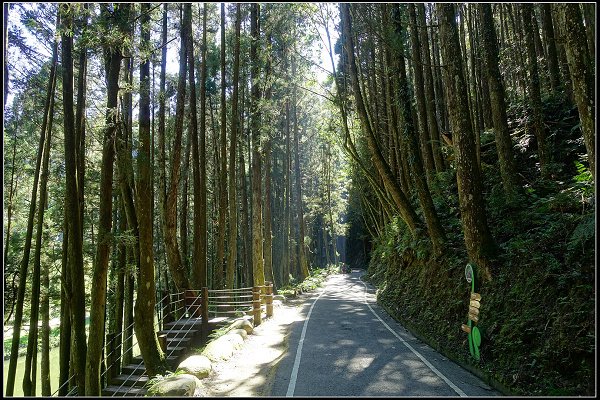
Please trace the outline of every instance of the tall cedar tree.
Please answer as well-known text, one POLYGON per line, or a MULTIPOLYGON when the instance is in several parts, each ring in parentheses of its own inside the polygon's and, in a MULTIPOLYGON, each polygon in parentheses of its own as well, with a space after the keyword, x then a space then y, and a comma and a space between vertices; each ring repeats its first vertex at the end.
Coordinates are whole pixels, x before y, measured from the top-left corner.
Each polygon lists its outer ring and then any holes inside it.
POLYGON ((165 222, 164 226, 163 235, 169 268, 175 285, 178 291, 180 291, 190 288, 190 284, 187 276, 187 272, 182 261, 177 238, 177 188, 180 177, 181 159, 181 147, 184 117, 187 65, 187 32, 188 26, 182 20, 181 29, 181 43, 179 57, 179 71, 177 89, 174 134, 175 132, 174 142, 172 148, 172 162, 170 176, 170 180, 167 191, 166 202, 163 209, 165 222))
MULTIPOLYGON (((20 338, 23 316, 23 311, 26 289, 26 277, 28 273, 29 262, 34 224, 34 219, 36 210, 38 186, 43 154, 49 115, 49 111, 51 100, 53 83, 51 78, 47 86, 45 103, 44 104, 44 113, 38 146, 35 170, 33 177, 33 183, 28 217, 27 222, 25 239, 19 273, 19 281, 16 304, 15 316, 13 326, 13 333, 5 394, 13 397, 20 338)), ((57 63, 55 59, 51 66, 57 63)))
POLYGON ((460 48, 454 5, 447 3, 435 4, 440 26, 441 51, 444 64, 444 74, 450 122, 453 130, 453 140, 455 156, 457 182, 462 224, 467 252, 470 260, 476 263, 482 270, 484 278, 491 279, 492 258, 495 254, 496 247, 488 226, 482 191, 482 183, 480 171, 477 165, 474 136, 469 118, 470 113, 468 107, 467 94, 464 89, 466 85, 464 80, 460 48))
MULTIPOLYGON (((579 4, 558 4, 559 12, 568 64, 572 82, 573 91, 577 105, 585 144, 587 152, 590 172, 595 176, 595 99, 593 67, 587 47, 579 4)), ((596 46, 594 42, 592 49, 596 46)))
MULTIPOLYGON (((298 270, 300 279, 303 280, 309 276, 308 263, 306 258, 305 233, 305 227, 302 197, 302 183, 299 156, 299 141, 300 133, 298 127, 298 114, 297 107, 298 103, 297 96, 297 89, 295 84, 292 89, 292 112, 294 124, 294 161, 295 165, 294 169, 295 173, 295 181, 296 197, 295 195, 298 219, 297 223, 298 231, 297 243, 298 249, 298 270)), ((292 55, 292 76, 296 77, 296 64, 295 57, 292 55)))
MULTIPOLYGON (((265 278, 264 274, 262 220, 261 164, 260 143, 260 134, 261 114, 259 108, 259 103, 261 99, 261 94, 259 81, 260 67, 260 59, 258 55, 258 50, 260 46, 260 30, 259 21, 260 5, 256 3, 252 3, 251 8, 251 47, 250 51, 251 69, 251 98, 250 125, 252 140, 252 258, 253 286, 260 286, 264 285, 265 278)), ((259 324, 260 320, 255 323, 259 324)))
POLYGON ((198 288, 207 286, 207 185, 206 162, 206 84, 207 75, 206 58, 207 51, 206 47, 207 41, 207 4, 204 2, 202 15, 203 23, 202 43, 201 54, 202 54, 199 87, 200 85, 200 134, 197 152, 198 156, 197 160, 199 168, 199 175, 197 180, 194 185, 194 260, 192 270, 192 283, 198 288))
POLYGON ((497 39, 494 27, 494 23, 490 4, 479 4, 478 6, 482 21, 480 25, 481 29, 481 39, 483 43, 483 51, 485 72, 490 96, 495 139, 504 191, 506 196, 510 201, 514 201, 520 189, 514 157, 513 145, 509 130, 506 109, 505 93, 499 68, 499 54, 497 44, 497 39))
MULTIPOLYGON (((151 376, 165 373, 167 367, 163 353, 160 348, 154 327, 155 293, 156 289, 153 257, 153 235, 152 214, 151 210, 154 196, 153 196, 150 142, 150 62, 149 58, 150 32, 150 3, 142 3, 141 8, 141 30, 140 51, 141 55, 140 74, 139 127, 139 139, 140 143, 137 162, 138 172, 137 197, 139 237, 140 265, 134 316, 136 336, 143 359, 147 374, 151 376)), ((186 4, 184 12, 188 14, 191 21, 191 4, 186 4)))
POLYGON ((237 223, 238 217, 237 192, 236 188, 237 184, 236 171, 236 151, 237 147, 239 118, 238 113, 238 89, 239 85, 240 43, 241 17, 240 5, 239 3, 235 5, 236 9, 235 30, 234 54, 233 75, 232 80, 233 88, 231 104, 231 121, 229 165, 229 225, 228 252, 226 276, 226 288, 231 289, 234 287, 234 282, 235 268, 237 260, 237 236, 238 230, 237 223))
POLYGON ((537 55, 535 47, 535 36, 538 36, 533 25, 533 18, 535 18, 532 4, 522 4, 521 7, 524 33, 527 52, 528 68, 529 77, 528 82, 528 98, 530 103, 532 115, 532 126, 534 134, 537 140, 538 152, 541 174, 544 178, 549 176, 548 165, 550 161, 550 150, 543 121, 540 87, 539 69, 537 59, 537 55))
POLYGON ((221 2, 221 29, 220 42, 221 46, 220 53, 221 74, 220 107, 220 142, 219 146, 220 154, 219 195, 218 228, 217 253, 216 268, 213 286, 218 289, 222 288, 224 283, 223 276, 224 275, 225 255, 226 222, 227 210, 227 176, 226 121, 226 86, 225 63, 225 5, 221 2))
MULTIPOLYGON (((50 73, 50 100, 47 117, 48 120, 45 135, 40 181, 40 196, 37 205, 36 243, 35 245, 31 300, 30 327, 27 344, 27 351, 25 361, 25 369, 23 381, 23 393, 27 396, 35 396, 37 379, 36 374, 37 369, 38 325, 40 309, 41 281, 41 254, 44 216, 48 195, 47 191, 48 175, 53 120, 54 114, 54 95, 56 84, 56 69, 58 44, 56 40, 52 48, 52 61, 50 73)), ((50 395, 48 387, 49 383, 49 376, 42 375, 45 388, 43 395, 50 395)), ((56 25, 58 28, 60 21, 60 16, 57 12, 57 21, 56 25)), ((42 360, 47 369, 48 354, 46 354, 46 360, 42 360)), ((47 329, 47 324, 41 326, 47 329)), ((46 263, 44 263, 46 271, 46 263)))
MULTIPOLYGON (((100 370, 104 340, 108 265, 111 247, 113 171, 115 155, 114 135, 118 125, 117 114, 120 66, 123 56, 120 48, 114 48, 106 46, 105 51, 106 61, 107 105, 103 141, 102 160, 100 176, 100 193, 98 235, 97 246, 93 274, 93 283, 91 294, 90 323, 85 373, 86 373, 86 396, 99 396, 101 391, 100 370)), ((114 25, 110 24, 107 28, 117 30, 120 34, 124 34, 122 27, 129 17, 131 6, 123 4, 115 7, 114 17, 114 25)))
POLYGON ((85 394, 86 354, 87 350, 85 328, 85 302, 81 300, 85 298, 84 272, 82 240, 80 232, 82 222, 80 218, 79 203, 79 191, 77 179, 77 143, 73 107, 73 60, 72 56, 73 38, 70 33, 73 27, 73 7, 68 5, 60 5, 61 17, 63 21, 63 31, 61 39, 63 82, 64 142, 65 164, 65 203, 68 235, 67 262, 70 278, 70 302, 72 337, 72 350, 73 368, 78 393, 85 394))
POLYGON ((386 188, 390 194, 403 219, 413 236, 420 236, 422 233, 422 224, 403 191, 399 187, 395 177, 390 169, 389 165, 384 158, 374 133, 371 127, 373 126, 368 116, 358 78, 358 74, 354 52, 354 40, 352 34, 352 29, 349 4, 341 4, 340 9, 342 33, 349 72, 357 109, 363 132, 365 132, 368 146, 370 153, 376 168, 386 188))
MULTIPOLYGON (((419 200, 424 216, 435 255, 441 255, 443 251, 443 246, 446 239, 444 231, 436 212, 427 182, 426 177, 417 141, 417 134, 414 129, 411 100, 404 62, 404 58, 400 56, 403 52, 402 47, 399 47, 399 55, 396 60, 398 71, 398 80, 397 93, 399 101, 401 126, 400 131, 404 147, 404 158, 407 159, 419 200)), ((394 19, 397 37, 401 37, 402 31, 398 4, 394 4, 394 19)), ((421 151, 422 154, 426 153, 431 154, 431 159, 427 168, 434 169, 431 151, 421 151)), ((421 145, 428 147, 427 138, 423 133, 421 145)), ((423 131, 427 129, 424 122, 422 127, 423 131)), ((412 36, 416 36, 416 32, 412 31, 412 36)), ((413 46, 419 46, 417 41, 413 46)), ((422 84, 421 79, 418 84, 422 84)))

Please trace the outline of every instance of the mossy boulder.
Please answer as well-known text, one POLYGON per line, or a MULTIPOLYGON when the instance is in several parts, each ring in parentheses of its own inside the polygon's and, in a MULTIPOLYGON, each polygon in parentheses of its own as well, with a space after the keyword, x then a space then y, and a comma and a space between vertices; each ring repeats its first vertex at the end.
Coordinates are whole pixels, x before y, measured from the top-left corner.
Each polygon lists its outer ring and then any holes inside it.
POLYGON ((205 356, 210 360, 214 362, 221 360, 227 360, 232 356, 234 351, 243 345, 243 340, 239 334, 226 334, 210 342, 205 348, 201 354, 205 356))
POLYGON ((148 391, 148 396, 163 397, 171 396, 184 397, 202 397, 202 384, 198 378, 193 375, 187 374, 180 374, 178 375, 174 375, 167 377, 153 385, 148 391))
POLYGON ((202 355, 193 355, 188 357, 180 363, 177 369, 177 372, 181 371, 187 374, 193 375, 200 379, 204 378, 208 376, 212 370, 212 365, 210 360, 206 356, 202 355))
POLYGON ((243 340, 246 340, 248 338, 248 334, 246 330, 244 329, 232 329, 232 330, 227 333, 230 334, 236 334, 240 336, 243 340))
POLYGON ((244 329, 248 335, 253 333, 253 325, 248 319, 244 318, 241 318, 236 320, 229 326, 228 330, 229 332, 238 329, 244 329))

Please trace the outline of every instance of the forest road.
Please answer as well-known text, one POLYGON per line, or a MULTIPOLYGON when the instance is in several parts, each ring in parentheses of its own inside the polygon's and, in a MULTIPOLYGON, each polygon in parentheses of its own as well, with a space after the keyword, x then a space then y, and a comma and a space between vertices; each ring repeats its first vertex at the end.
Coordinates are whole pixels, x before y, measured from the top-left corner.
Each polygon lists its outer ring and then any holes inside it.
POLYGON ((473 375, 417 339, 376 304, 374 287, 360 279, 363 271, 355 270, 350 274, 330 276, 326 282, 303 307, 302 314, 305 318, 291 324, 288 339, 288 352, 280 359, 272 380, 270 396, 439 396, 499 396, 500 394, 473 375))

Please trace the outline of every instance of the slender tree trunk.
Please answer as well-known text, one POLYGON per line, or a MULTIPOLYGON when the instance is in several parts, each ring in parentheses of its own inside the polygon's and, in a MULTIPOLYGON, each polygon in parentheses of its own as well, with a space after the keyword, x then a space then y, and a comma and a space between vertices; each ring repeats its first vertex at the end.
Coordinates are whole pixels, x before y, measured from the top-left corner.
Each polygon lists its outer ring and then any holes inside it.
MULTIPOLYGON (((206 214, 201 205, 201 192, 202 188, 201 183, 200 160, 198 137, 197 104, 194 62, 193 36, 191 19, 192 17, 191 4, 184 4, 184 15, 187 34, 187 44, 188 70, 189 98, 189 112, 188 137, 191 138, 192 152, 193 187, 194 209, 194 224, 193 231, 194 235, 193 246, 193 270, 192 275, 194 278, 197 266, 200 261, 196 258, 205 258, 205 253, 202 252, 201 243, 202 234, 200 230, 200 226, 197 222, 203 218, 202 213, 206 214)), ((179 222, 188 225, 187 219, 179 222)), ((198 288, 197 281, 193 280, 193 284, 198 288)), ((187 203, 187 197, 183 199, 187 203)))
POLYGON ((203 9, 203 30, 202 39, 203 43, 201 51, 202 57, 200 83, 200 134, 198 152, 198 158, 199 174, 198 180, 194 186, 194 261, 192 269, 192 282, 195 288, 207 287, 207 190, 206 167, 206 86, 206 76, 207 72, 206 63, 207 23, 207 6, 204 2, 203 9))
MULTIPOLYGON (((401 134, 405 149, 404 153, 407 160, 412 175, 419 200, 424 216, 430 238, 436 255, 442 255, 445 239, 445 234, 436 212, 431 196, 427 182, 425 178, 426 176, 421 159, 413 123, 411 116, 411 103, 409 95, 409 89, 405 69, 403 57, 398 57, 397 61, 399 82, 398 93, 401 121, 401 134)), ((394 9, 394 14, 396 26, 396 35, 402 35, 399 17, 399 9, 395 4, 394 9)), ((431 157, 429 168, 434 169, 433 160, 431 157)), ((427 126, 422 126, 423 131, 427 129, 427 126)), ((425 110, 419 110, 419 112, 427 113, 425 110)), ((418 43, 413 43, 414 46, 418 46, 418 43)), ((413 17, 416 17, 413 12, 413 17)))
POLYGON ((44 263, 41 272, 41 293, 40 300, 41 306, 40 310, 42 322, 41 333, 41 351, 42 355, 41 362, 41 392, 42 396, 51 396, 50 363, 50 302, 49 293, 50 289, 49 278, 49 270, 48 263, 44 263))
MULTIPOLYGON (((27 345, 27 352, 25 360, 25 369, 23 381, 23 393, 27 396, 36 396, 36 374, 37 366, 36 362, 38 343, 38 326, 40 306, 41 253, 43 230, 44 213, 47 203, 47 197, 48 169, 50 154, 53 118, 54 114, 54 94, 56 82, 57 42, 53 44, 52 62, 50 74, 50 101, 46 116, 47 120, 46 132, 42 133, 46 136, 44 143, 43 156, 40 181, 40 196, 37 205, 36 244, 35 244, 34 261, 32 283, 31 306, 28 340, 27 345)), ((57 27, 60 25, 59 17, 57 17, 57 27)))
POLYGON ((71 289, 69 268, 67 260, 68 248, 68 230, 67 211, 65 208, 63 221, 62 244, 61 273, 61 289, 60 320, 61 324, 59 350, 59 384, 58 396, 66 396, 69 390, 69 385, 66 384, 70 377, 69 372, 71 349, 71 324, 70 315, 71 289))
POLYGON ((590 171, 595 178, 595 100, 593 68, 586 46, 582 18, 578 4, 559 4, 559 16, 562 27, 564 42, 572 83, 573 91, 576 101, 584 140, 587 152, 590 171))
POLYGON ((519 191, 519 184, 516 167, 514 159, 513 145, 508 126, 506 111, 506 104, 503 84, 499 68, 499 56, 491 9, 490 4, 479 4, 479 12, 482 20, 481 27, 485 71, 490 94, 494 127, 495 139, 498 155, 501 175, 505 194, 509 201, 514 201, 519 191))
POLYGON ((421 52, 423 63, 423 78, 424 80, 423 85, 425 89, 425 105, 427 117, 427 122, 436 172, 442 172, 444 169, 444 164, 440 146, 440 138, 435 107, 434 78, 433 78, 430 53, 425 14, 425 9, 424 4, 420 3, 416 5, 417 19, 420 37, 421 52))
MULTIPOLYGON (((36 207, 37 195, 40 172, 45 143, 53 86, 53 80, 49 79, 48 83, 44 108, 44 114, 38 147, 32 192, 28 217, 24 247, 24 252, 19 271, 19 283, 16 304, 15 317, 13 325, 13 334, 7 380, 6 385, 6 396, 13 396, 19 344, 22 324, 24 303, 28 270, 36 207)), ((50 76, 55 73, 55 66, 57 61, 54 52, 51 64, 50 76)))
MULTIPOLYGON (((100 186, 100 194, 98 244, 96 252, 93 275, 93 285, 91 293, 90 326, 86 363, 86 396, 99 396, 101 391, 100 372, 100 364, 102 356, 102 348, 104 343, 106 298, 108 265, 111 247, 110 237, 112 228, 112 202, 113 170, 115 155, 114 137, 118 122, 116 118, 119 74, 122 57, 121 51, 105 49, 105 54, 110 54, 110 59, 105 62, 110 67, 106 72, 107 80, 107 109, 105 117, 106 126, 104 132, 100 186)), ((118 10, 121 17, 127 18, 129 14, 129 8, 125 6, 119 6, 118 10)), ((125 171, 120 171, 122 175, 125 171)))
POLYGON ((237 260, 237 237, 238 229, 237 224, 238 216, 237 193, 236 187, 237 183, 236 168, 236 158, 239 116, 238 105, 239 72, 240 56, 240 40, 241 18, 240 4, 238 3, 236 7, 235 34, 234 55, 233 76, 232 81, 233 85, 231 119, 229 170, 229 229, 227 267, 226 276, 226 287, 231 290, 234 286, 234 281, 235 268, 237 260))
POLYGON ((286 97, 285 114, 285 143, 286 149, 283 162, 284 168, 283 180, 285 185, 284 192, 285 201, 284 208, 284 215, 283 254, 283 276, 282 285, 286 285, 289 284, 289 276, 291 272, 291 263, 290 244, 291 235, 290 231, 291 227, 291 211, 290 207, 291 185, 291 168, 290 129, 290 114, 289 99, 286 97))
POLYGON ((456 155, 457 181, 462 224, 467 252, 470 259, 483 269, 483 277, 490 279, 491 260, 495 252, 495 245, 488 226, 483 201, 481 176, 476 164, 475 142, 469 118, 468 102, 466 96, 461 57, 457 57, 460 51, 459 39, 455 19, 454 5, 447 3, 436 4, 440 25, 440 36, 443 61, 446 66, 445 77, 446 87, 448 91, 448 107, 452 126, 454 130, 453 135, 454 148, 456 155))
POLYGON ((251 33, 252 37, 250 54, 251 66, 251 112, 250 110, 252 141, 252 250, 253 282, 254 286, 263 286, 265 279, 263 253, 263 237, 261 177, 260 131, 261 129, 261 113, 259 103, 261 99, 261 93, 258 80, 260 72, 260 60, 258 56, 258 51, 260 47, 259 4, 252 2, 251 9, 251 33))
MULTIPOLYGON (((78 80, 77 101, 75 119, 75 126, 78 144, 77 156, 78 174, 77 173, 79 192, 79 203, 80 219, 81 223, 80 228, 80 234, 82 242, 83 240, 83 226, 85 205, 84 198, 85 156, 86 125, 85 122, 87 77, 87 47, 83 41, 79 54, 79 67, 78 80)), ((82 16, 81 25, 82 35, 86 34, 88 23, 88 4, 84 2, 84 15, 82 16)))
POLYGON ((408 4, 411 25, 410 36, 413 62, 414 88, 416 100, 418 121, 418 126, 423 164, 427 178, 428 183, 431 184, 433 180, 433 174, 435 171, 435 166, 431 144, 432 140, 430 137, 429 124, 424 91, 424 79, 421 50, 415 7, 415 4, 408 4))
MULTIPOLYGON (((188 219, 189 215, 189 186, 190 179, 189 172, 190 162, 190 158, 192 150, 193 135, 189 132, 191 129, 191 122, 188 126, 188 134, 186 140, 186 145, 184 155, 180 182, 181 200, 181 206, 179 212, 179 229, 182 261, 185 271, 189 270, 189 261, 190 257, 189 252, 188 227, 189 223, 188 219)), ((192 159, 192 169, 196 168, 197 173, 197 164, 192 159)), ((188 95, 189 102, 191 105, 191 100, 188 95)), ((196 136, 196 145, 197 143, 197 134, 196 136)), ((187 111, 191 113, 191 109, 187 111)))
POLYGON ((549 3, 540 3, 542 17, 541 22, 547 56, 548 67, 551 89, 554 91, 558 90, 560 86, 560 74, 557 54, 555 34, 552 19, 551 9, 549 3))
MULTIPOLYGON (((274 283, 274 279, 272 259, 272 226, 271 221, 272 217, 271 204, 271 180, 272 176, 271 171, 272 140, 273 140, 271 131, 269 130, 267 141, 264 148, 265 167, 264 172, 265 188, 263 225, 264 229, 264 245, 263 249, 264 255, 264 272, 266 280, 274 283)), ((265 73, 265 80, 269 82, 271 73, 272 54, 268 52, 265 73)), ((265 103, 270 104, 272 96, 272 85, 268 82, 265 92, 265 103)), ((267 49, 271 49, 272 43, 271 32, 267 32, 267 49)))
MULTIPOLYGON (((305 227, 303 207, 302 196, 302 182, 299 158, 299 141, 300 133, 298 127, 298 117, 297 106, 298 102, 297 97, 297 90, 295 86, 292 89, 292 114, 294 123, 293 127, 294 135, 294 156, 295 184, 296 194, 295 198, 297 207, 298 219, 298 235, 297 239, 298 253, 298 269, 302 280, 309 276, 308 264, 306 258, 306 249, 304 237, 305 235, 305 227)), ((295 58, 293 55, 291 59, 292 77, 296 77, 296 69, 295 58)))
POLYGON ((356 100, 356 104, 361 123, 362 129, 366 133, 369 150, 375 166, 383 180, 386 189, 390 192, 395 204, 398 208, 402 218, 407 225, 409 230, 413 236, 419 236, 419 234, 421 224, 418 217, 412 208, 408 200, 396 182, 387 163, 383 157, 375 136, 372 130, 360 88, 357 69, 355 61, 353 39, 351 33, 352 32, 349 6, 341 4, 341 12, 343 29, 342 33, 344 40, 352 84, 356 100))
POLYGON ((557 50, 557 54, 561 76, 562 87, 564 90, 567 98, 571 104, 575 104, 575 102, 572 84, 569 68, 564 45, 562 39, 565 34, 560 20, 558 4, 551 4, 552 21, 556 39, 555 42, 557 50))
POLYGON ((589 52, 589 59, 593 67, 594 67, 596 53, 595 49, 596 45, 595 36, 595 31, 596 9, 592 3, 581 3, 583 17, 585 22, 585 32, 587 39, 587 44, 589 52))
MULTIPOLYGON (((153 198, 150 157, 150 85, 149 79, 150 67, 150 62, 147 58, 141 60, 140 70, 139 137, 140 143, 138 161, 138 174, 137 195, 139 238, 140 266, 137 289, 137 299, 135 304, 134 323, 136 336, 143 359, 147 374, 151 376, 165 373, 167 367, 164 356, 159 344, 154 327, 155 292, 156 292, 153 247, 153 231, 151 210, 153 198)), ((140 46, 142 53, 150 46, 150 3, 142 3, 141 8, 141 35, 140 46)), ((191 4, 186 4, 185 7, 191 22, 191 4)))
MULTIPOLYGON (((19 181, 18 177, 15 182, 16 157, 17 143, 17 134, 19 130, 19 119, 17 115, 14 132, 13 143, 13 148, 11 162, 11 175, 9 189, 7 212, 6 231, 4 246, 4 267, 5 271, 9 270, 9 261, 8 257, 11 228, 13 213, 13 201, 14 195, 17 191, 19 181)), ((11 317, 16 303, 15 282, 16 274, 13 273, 10 295, 10 299, 11 307, 9 312, 7 314, 7 305, 6 302, 4 308, 5 314, 4 320, 6 325, 11 317)), ((5 301, 7 301, 7 293, 5 293, 5 301)))
MULTIPOLYGON (((166 68, 167 46, 167 30, 168 28, 167 21, 168 2, 163 5, 162 26, 162 51, 159 89, 158 134, 158 143, 159 151, 158 155, 159 183, 158 193, 159 215, 162 237, 165 244, 165 249, 164 253, 166 253, 166 243, 167 239, 165 236, 168 231, 166 215, 167 196, 166 187, 166 162, 165 135, 166 125, 165 116, 166 112, 165 108, 166 98, 166 68)), ((178 284, 182 284, 188 277, 183 273, 183 277, 179 277, 181 282, 176 281, 176 274, 173 280, 178 284)), ((174 270, 168 260, 166 255, 168 268, 173 272, 174 270)))
POLYGON ((86 355, 87 350, 85 330, 85 302, 81 300, 85 298, 82 243, 80 234, 81 224, 78 200, 79 198, 77 176, 77 146, 73 107, 73 64, 72 57, 73 37, 68 34, 72 29, 73 21, 68 6, 61 6, 63 11, 63 18, 65 31, 62 35, 62 52, 64 127, 64 138, 66 182, 66 204, 69 236, 68 241, 68 264, 70 269, 71 291, 71 324, 73 331, 72 335, 74 352, 73 359, 73 368, 75 372, 78 394, 85 394, 85 387, 86 355))
POLYGON ((221 49, 220 53, 221 75, 220 110, 220 163, 219 186, 218 236, 217 245, 216 273, 214 287, 218 289, 224 287, 224 266, 226 265, 225 252, 226 223, 227 209, 227 166, 226 131, 226 98, 225 94, 226 90, 225 57, 225 5, 221 2, 221 49))
POLYGON ((177 226, 177 189, 180 177, 181 159, 181 147, 184 115, 186 87, 187 61, 187 36, 185 24, 182 23, 181 30, 181 45, 179 57, 179 70, 177 90, 175 121, 175 136, 172 151, 172 156, 171 175, 169 185, 167 192, 165 208, 165 228, 163 234, 169 268, 178 291, 187 290, 190 286, 187 276, 187 272, 181 258, 176 232, 177 226))
POLYGON ((525 34, 525 40, 527 49, 529 78, 528 83, 529 98, 532 110, 533 118, 532 126, 538 145, 538 151, 541 173, 544 178, 549 176, 548 166, 551 155, 543 123, 542 106, 541 101, 539 71, 538 66, 534 40, 535 34, 532 21, 533 15, 532 11, 533 5, 524 3, 521 7, 523 22, 523 27, 525 34))

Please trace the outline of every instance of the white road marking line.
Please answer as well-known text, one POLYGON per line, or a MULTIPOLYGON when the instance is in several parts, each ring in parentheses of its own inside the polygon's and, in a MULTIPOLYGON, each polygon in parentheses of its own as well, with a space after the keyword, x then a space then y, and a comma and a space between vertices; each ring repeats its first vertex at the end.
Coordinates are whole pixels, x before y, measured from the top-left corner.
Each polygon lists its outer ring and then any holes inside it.
POLYGON ((316 303, 325 292, 325 288, 322 293, 315 300, 311 306, 308 313, 302 329, 300 340, 298 346, 294 363, 287 392, 285 397, 292 397, 294 393, 296 384, 299 366, 301 358, 301 354, 304 340, 310 316, 316 303))
POLYGON ((389 326, 386 322, 382 320, 369 304, 367 301, 367 285, 359 278, 360 282, 365 286, 365 303, 371 311, 381 323, 411 351, 440 378, 447 384, 461 397, 469 397, 461 389, 452 382, 445 376, 408 343, 391 328, 389 326))

